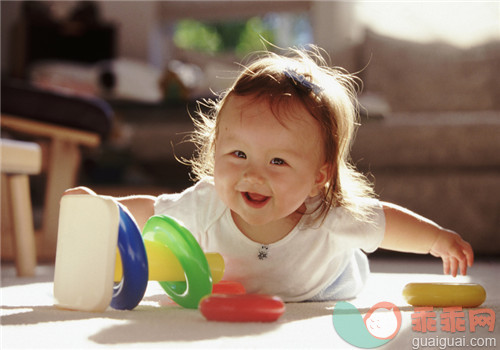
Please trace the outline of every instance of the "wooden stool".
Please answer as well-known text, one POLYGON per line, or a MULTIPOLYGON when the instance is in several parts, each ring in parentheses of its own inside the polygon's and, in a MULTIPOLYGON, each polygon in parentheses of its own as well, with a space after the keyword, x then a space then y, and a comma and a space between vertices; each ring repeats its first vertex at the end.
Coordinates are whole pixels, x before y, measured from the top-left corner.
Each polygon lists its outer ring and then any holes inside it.
POLYGON ((93 133, 16 117, 2 114, 0 121, 2 128, 24 134, 47 140, 46 147, 46 155, 43 159, 43 171, 47 176, 41 234, 37 236, 38 257, 51 262, 55 257, 57 241, 59 202, 64 190, 74 186, 81 159, 80 146, 97 147, 100 143, 99 135, 93 133))
MULTIPOLYGON (((43 261, 54 261, 56 252, 58 224, 59 201, 64 191, 69 188, 75 186, 81 160, 81 147, 91 148, 99 146, 104 138, 108 135, 111 129, 113 117, 113 112, 110 106, 101 99, 74 95, 41 89, 24 82, 15 80, 2 80, 1 98, 2 104, 0 123, 3 132, 7 132, 10 138, 38 143, 42 149, 42 172, 46 177, 44 192, 44 203, 41 229, 35 234, 38 260, 43 261)), ((8 245, 2 244, 2 258, 6 260, 9 256, 8 245)))
POLYGON ((41 167, 41 150, 38 144, 30 142, 17 141, 5 139, 0 139, 1 163, 2 187, 1 199, 2 197, 2 226, 11 228, 7 231, 13 232, 13 238, 15 249, 15 261, 18 276, 30 276, 34 275, 37 260, 36 253, 34 227, 29 180, 28 175, 40 173, 41 167))

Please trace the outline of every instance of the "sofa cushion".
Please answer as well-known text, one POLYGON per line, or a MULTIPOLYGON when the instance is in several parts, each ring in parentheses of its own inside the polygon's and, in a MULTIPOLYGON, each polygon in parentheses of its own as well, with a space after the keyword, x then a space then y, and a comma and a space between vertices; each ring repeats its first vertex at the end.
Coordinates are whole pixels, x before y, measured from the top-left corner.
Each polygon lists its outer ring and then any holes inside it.
POLYGON ((1 90, 1 113, 8 114, 24 118, 97 133, 104 139, 109 133, 112 125, 113 116, 113 112, 110 106, 103 100, 96 98, 78 96, 40 89, 21 81, 15 80, 2 81, 1 90))

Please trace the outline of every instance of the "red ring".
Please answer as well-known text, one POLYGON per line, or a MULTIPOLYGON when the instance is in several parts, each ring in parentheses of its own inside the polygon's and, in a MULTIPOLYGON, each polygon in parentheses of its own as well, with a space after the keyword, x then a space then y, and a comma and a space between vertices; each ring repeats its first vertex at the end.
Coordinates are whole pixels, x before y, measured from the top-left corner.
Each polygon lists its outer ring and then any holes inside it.
POLYGON ((238 295, 220 294, 212 294, 201 299, 199 308, 204 317, 208 320, 230 322, 274 322, 285 312, 285 306, 283 302, 279 297, 261 294, 242 294, 238 295))

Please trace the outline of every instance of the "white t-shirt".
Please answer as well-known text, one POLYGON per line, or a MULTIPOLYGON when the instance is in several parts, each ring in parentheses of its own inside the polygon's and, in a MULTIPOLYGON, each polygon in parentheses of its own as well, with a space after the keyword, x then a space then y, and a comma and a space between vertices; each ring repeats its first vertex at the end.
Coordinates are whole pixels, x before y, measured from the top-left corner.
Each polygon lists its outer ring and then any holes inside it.
MULTIPOLYGON (((195 237, 204 251, 220 253, 225 261, 225 268, 224 280, 241 282, 249 293, 262 293, 280 296, 285 301, 323 300, 328 299, 343 299, 355 296, 363 286, 368 270, 367 258, 360 250, 371 253, 378 247, 383 238, 385 227, 385 219, 381 204, 376 200, 368 200, 374 209, 373 219, 368 223, 357 221, 344 208, 335 208, 331 209, 323 224, 310 225, 311 215, 304 215, 294 229, 280 241, 266 245, 252 241, 240 231, 233 221, 230 209, 217 196, 212 178, 208 178, 177 194, 165 194, 158 197, 155 204, 155 214, 164 214, 172 217, 183 223, 195 237)), ((311 203, 305 203, 309 208, 311 203)))

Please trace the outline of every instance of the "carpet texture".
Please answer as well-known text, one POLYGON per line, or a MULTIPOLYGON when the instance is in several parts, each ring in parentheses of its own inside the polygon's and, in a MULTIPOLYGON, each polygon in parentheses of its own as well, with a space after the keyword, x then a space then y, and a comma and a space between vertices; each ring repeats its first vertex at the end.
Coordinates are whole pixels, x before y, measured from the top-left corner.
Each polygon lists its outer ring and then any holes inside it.
MULTIPOLYGON (((104 347, 125 348, 316 348, 345 349, 356 348, 337 335, 331 316, 336 302, 306 303, 286 303, 286 313, 275 323, 226 323, 206 321, 198 310, 187 310, 173 304, 156 282, 150 282, 145 296, 137 308, 131 311, 119 311, 110 309, 102 313, 94 313, 60 310, 53 306, 53 266, 37 267, 37 278, 16 278, 13 267, 2 266, 1 308, 1 349, 20 348, 100 348, 104 347)), ((470 332, 468 314, 472 309, 463 309, 466 331, 444 332, 443 310, 435 307, 436 331, 422 332, 414 330, 414 309, 404 301, 401 292, 406 284, 412 282, 469 282, 482 284, 487 292, 487 300, 479 307, 491 309, 498 317, 500 310, 500 292, 499 273, 500 261, 491 259, 480 261, 469 271, 469 276, 454 278, 440 274, 440 264, 436 261, 405 261, 389 259, 371 262, 372 272, 365 289, 357 298, 349 301, 364 315, 375 304, 384 301, 393 303, 400 309, 402 316, 401 328, 396 336, 380 348, 387 349, 439 349, 445 348, 476 349, 479 342, 487 349, 500 349, 500 330, 497 323, 491 332, 486 326, 477 328, 475 333, 470 332)))

